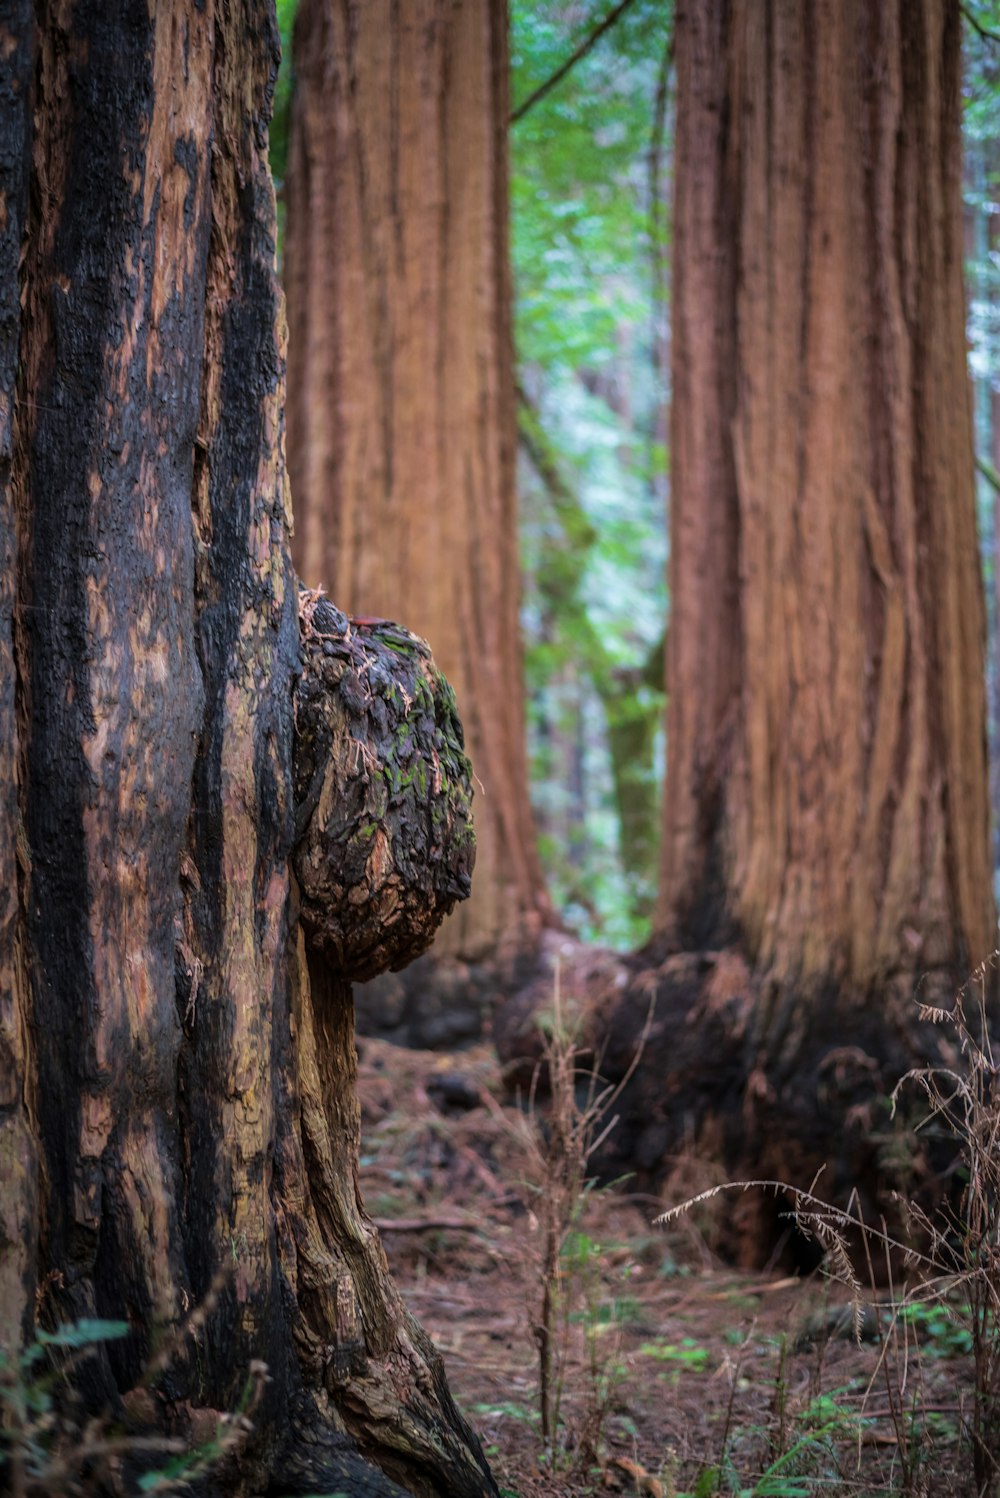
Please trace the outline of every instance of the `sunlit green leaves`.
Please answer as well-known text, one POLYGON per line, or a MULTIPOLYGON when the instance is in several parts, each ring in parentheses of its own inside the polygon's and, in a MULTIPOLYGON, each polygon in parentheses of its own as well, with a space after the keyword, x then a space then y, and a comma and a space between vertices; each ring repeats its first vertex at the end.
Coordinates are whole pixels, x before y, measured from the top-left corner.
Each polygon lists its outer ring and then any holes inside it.
MULTIPOLYGON (((533 461, 522 461, 520 488, 530 730, 536 806, 543 831, 543 853, 556 900, 582 932, 628 946, 644 936, 655 876, 655 831, 636 848, 626 826, 638 798, 646 828, 657 827, 657 742, 663 695, 640 682, 643 666, 662 638, 666 609, 665 307, 654 295, 653 227, 664 225, 665 169, 656 178, 661 210, 654 215, 650 169, 657 101, 670 37, 670 10, 652 0, 636 0, 555 88, 530 109, 512 128, 512 225, 517 347, 521 377, 568 501, 533 461), (626 736, 615 729, 634 720, 640 732, 626 736), (642 760, 626 767, 620 756, 638 751, 642 760)), ((609 4, 532 3, 516 0, 512 7, 512 94, 516 106, 547 80, 611 8, 609 4)))

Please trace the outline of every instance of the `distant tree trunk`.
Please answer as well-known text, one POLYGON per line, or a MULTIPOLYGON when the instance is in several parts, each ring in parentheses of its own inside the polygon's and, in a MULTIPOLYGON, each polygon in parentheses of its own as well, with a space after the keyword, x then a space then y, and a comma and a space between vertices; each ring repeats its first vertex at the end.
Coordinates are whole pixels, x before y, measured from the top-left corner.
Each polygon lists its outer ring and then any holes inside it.
POLYGON ((515 419, 507 233, 507 16, 503 0, 422 0, 399 7, 385 0, 301 0, 295 27, 295 79, 287 189, 286 287, 289 310, 289 461, 296 516, 295 562, 307 583, 325 586, 350 613, 402 618, 427 640, 455 688, 476 775, 477 868, 471 900, 448 922, 436 949, 472 961, 531 946, 549 915, 529 808, 518 615, 519 573, 515 485, 515 419))
MULTIPOLYGON (((993 827, 993 863, 994 877, 1000 867, 1000 489, 994 481, 992 497, 993 543, 992 718, 992 753, 991 772, 993 827)), ((1000 190, 1000 138, 990 142, 987 152, 987 199, 986 246, 993 263, 993 277, 1000 252, 1000 208, 995 200, 1000 190)), ((988 409, 989 457, 995 481, 1000 472, 1000 336, 993 341, 988 377, 988 409)), ((989 300, 990 290, 989 283, 985 289, 989 300)))
POLYGON ((680 7, 677 18, 678 136, 675 290, 669 743, 661 923, 692 940, 711 944, 739 931, 754 962, 786 984, 822 979, 866 991, 899 973, 965 973, 993 949, 983 664, 984 614, 976 534, 970 396, 966 370, 962 265, 959 8, 952 0, 923 0, 917 5, 720 3, 680 7))
MULTIPOLYGON (((842 1202, 857 1184, 870 1204, 880 1182, 879 1103, 906 1067, 935 1054, 936 1035, 919 1024, 915 996, 944 1005, 997 944, 990 864, 982 580, 977 539, 962 275, 959 8, 955 0, 870 4, 865 0, 685 0, 676 7, 677 128, 674 224, 671 536, 666 790, 660 933, 613 1026, 605 1069, 621 1072, 652 993, 658 1004, 644 1062, 620 1108, 625 1122, 614 1148, 646 1168, 663 1171, 681 1144, 679 1120, 695 1121, 694 1145, 739 1173, 774 1175, 803 1186, 825 1165, 824 1188, 842 1202)), ((783 1226, 760 1215, 746 1222, 736 1252, 759 1263, 783 1226)))
MULTIPOLYGON (((6 192, 0 230, 0 952, 0 1317, 4 1337, 94 1314, 126 1319, 133 1333, 96 1361, 97 1394, 121 1417, 158 1420, 189 1436, 204 1411, 233 1409, 252 1359, 265 1359, 272 1377, 246 1458, 220 1485, 261 1493, 273 1472, 282 1492, 496 1494, 477 1444, 451 1401, 437 1353, 403 1308, 357 1186, 358 1131, 350 976, 376 961, 369 938, 335 967, 311 859, 317 841, 344 851, 341 890, 365 884, 361 907, 399 881, 398 759, 417 752, 428 835, 413 887, 435 884, 444 909, 465 886, 468 858, 461 765, 448 691, 402 635, 349 634, 332 608, 318 637, 314 601, 307 601, 302 663, 283 447, 284 354, 274 264, 274 199, 265 153, 278 38, 272 12, 252 3, 77 3, 8 6, 0 103, 0 154, 6 192), (293 774, 293 697, 323 684, 334 708, 301 765, 322 822, 304 843, 293 774), (155 1332, 200 1304, 204 1316, 179 1342, 162 1402, 135 1389, 155 1332), (378 792, 377 823, 338 828, 337 784, 352 807, 378 792), (313 925, 298 925, 291 851, 300 846, 303 908, 313 925), (354 720, 380 693, 369 744, 354 720), (383 776, 379 733, 396 728, 383 776), (406 655, 397 692, 385 662, 406 655), (319 772, 340 747, 333 780, 319 772)), ((426 943, 416 917, 404 945, 426 943)))

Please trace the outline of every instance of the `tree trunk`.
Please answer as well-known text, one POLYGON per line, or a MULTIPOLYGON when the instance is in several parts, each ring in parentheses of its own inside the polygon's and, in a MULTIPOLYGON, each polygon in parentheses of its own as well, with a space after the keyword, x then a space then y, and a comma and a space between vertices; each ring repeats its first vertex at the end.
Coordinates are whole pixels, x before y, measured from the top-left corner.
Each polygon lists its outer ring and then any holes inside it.
MULTIPOLYGON (((993 565, 992 692, 990 705, 992 714, 991 803, 993 812, 992 843, 994 880, 1000 867, 1000 489, 995 482, 1000 470, 1000 337, 995 337, 990 348, 986 424, 989 435, 988 453, 994 476, 991 510, 992 516, 993 565)), ((987 258, 992 261, 992 274, 996 276, 996 266, 1000 261, 1000 208, 995 201, 1000 188, 1000 139, 989 141, 986 153, 986 190, 987 204, 985 234, 987 258)), ((983 287, 985 301, 990 301, 990 286, 983 287)))
MULTIPOLYGON (((625 1161, 662 1178, 679 1153, 712 1155, 736 1176, 774 1176, 804 1187, 824 1167, 823 1190, 842 1205, 857 1187, 865 1205, 886 1211, 882 1102, 905 1068, 939 1056, 941 1032, 920 1024, 916 996, 944 1006, 997 940, 991 885, 984 670, 984 604, 976 528, 970 392, 966 366, 962 264, 959 8, 953 0, 869 4, 862 0, 688 0, 676 9, 677 122, 673 303, 672 487, 666 796, 659 940, 640 959, 603 1056, 606 1075, 623 1075, 652 996, 657 1005, 642 1064, 620 1105, 623 1122, 606 1167, 614 1174, 625 1161)), ((729 1245, 747 1263, 766 1259, 786 1225, 758 1200, 729 1245)))
MULTIPOLYGON (((438 1355, 402 1306, 360 1196, 350 975, 374 960, 369 942, 334 967, 326 927, 299 924, 289 857, 298 844, 304 911, 314 897, 309 837, 356 849, 384 735, 396 733, 385 765, 399 767, 412 734, 425 767, 419 815, 446 831, 421 846, 442 861, 434 923, 468 879, 467 784, 447 789, 435 766, 465 776, 446 692, 418 650, 419 702, 406 722, 377 690, 349 693, 356 666, 374 672, 387 638, 332 641, 334 721, 354 725, 365 703, 372 742, 352 731, 323 745, 341 761, 296 818, 296 788, 318 765, 294 762, 293 696, 313 679, 308 627, 303 667, 284 462, 284 356, 281 308, 273 276, 275 219, 266 148, 278 40, 273 16, 250 3, 81 4, 52 0, 37 27, 32 5, 8 8, 0 139, 7 194, 0 232, 0 529, 4 545, 0 623, 0 1232, 0 1320, 8 1332, 95 1315, 125 1319, 132 1333, 96 1360, 96 1394, 116 1412, 126 1411, 159 1329, 200 1305, 157 1392, 155 1418, 190 1436, 201 1410, 233 1409, 252 1360, 265 1359, 272 1377, 251 1443, 225 1489, 262 1492, 273 1474, 283 1493, 346 1487, 353 1493, 495 1494, 478 1445, 450 1399, 438 1355), (344 819, 330 793, 336 784, 355 810, 344 819)), ((427 940, 407 893, 414 879, 394 830, 396 784, 372 835, 380 856, 361 860, 343 886, 398 895, 408 933, 378 960, 400 960, 427 940)))
POLYGON ((456 690, 477 779, 477 869, 472 898, 448 923, 436 950, 472 962, 528 948, 549 916, 528 801, 518 614, 519 576, 514 463, 516 440, 507 247, 507 10, 501 0, 425 0, 399 7, 386 0, 302 0, 296 22, 285 273, 289 310, 289 462, 296 509, 295 563, 309 585, 324 585, 351 614, 401 617, 427 640, 456 690))
POLYGON ((786 984, 821 979, 867 991, 896 975, 934 971, 963 976, 993 948, 983 668, 984 612, 977 543, 962 274, 959 7, 950 0, 881 5, 777 3, 685 6, 677 12, 678 140, 675 295, 669 745, 661 922, 693 939, 713 943, 738 930, 754 963, 786 984))

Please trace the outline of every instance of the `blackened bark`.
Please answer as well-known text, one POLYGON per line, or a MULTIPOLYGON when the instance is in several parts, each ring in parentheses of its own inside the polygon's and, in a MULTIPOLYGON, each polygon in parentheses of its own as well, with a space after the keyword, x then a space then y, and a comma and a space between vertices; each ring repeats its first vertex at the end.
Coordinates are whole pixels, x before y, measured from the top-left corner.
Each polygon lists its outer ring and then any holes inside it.
MULTIPOLYGON (((283 441, 284 326, 274 274, 274 202, 265 149, 278 42, 273 14, 245 0, 230 8, 189 0, 150 10, 143 0, 90 5, 54 0, 39 17, 20 7, 3 42, 11 71, 0 88, 3 163, 13 185, 0 226, 0 535, 5 555, 0 597, 0 1303, 5 1333, 96 1314, 126 1320, 132 1333, 88 1361, 92 1396, 119 1413, 129 1408, 155 1333, 202 1306, 157 1390, 160 1418, 182 1436, 236 1403, 252 1360, 265 1360, 271 1376, 241 1467, 218 1478, 223 1489, 348 1487, 353 1493, 496 1493, 477 1442, 450 1400, 438 1356, 403 1308, 358 1190, 352 1008, 347 983, 318 965, 311 985, 289 867, 297 830, 293 694, 302 666, 283 441)), ((471 849, 452 812, 469 801, 445 687, 420 657, 434 711, 411 756, 430 782, 451 752, 455 778, 440 802, 439 904, 461 893, 471 849)), ((371 652, 392 686, 388 635, 371 652)), ((380 774, 399 770, 401 735, 380 774)))
POLYGON ((0 27, 0 45, 5 59, 0 78, 0 182, 3 186, 3 210, 0 214, 0 1176, 6 1185, 0 1196, 0 1325, 28 1332, 35 1282, 37 1235, 37 1148, 31 1120, 34 1068, 26 1020, 26 987, 22 953, 23 909, 20 887, 26 871, 27 843, 23 833, 18 796, 18 742, 14 621, 18 575, 17 530, 12 483, 15 403, 20 322, 18 270, 28 203, 32 50, 32 9, 27 0, 8 8, 6 27, 0 27))

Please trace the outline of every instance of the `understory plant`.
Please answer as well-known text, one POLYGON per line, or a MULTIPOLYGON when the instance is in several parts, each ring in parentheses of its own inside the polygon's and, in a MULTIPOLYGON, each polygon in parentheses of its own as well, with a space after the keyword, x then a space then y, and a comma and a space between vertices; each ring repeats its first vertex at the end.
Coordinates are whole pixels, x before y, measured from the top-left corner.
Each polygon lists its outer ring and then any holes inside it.
MULTIPOLYGON (((104 1345, 129 1335, 131 1328, 123 1321, 84 1319, 48 1330, 38 1329, 30 1345, 17 1349, 0 1345, 0 1490, 16 1498, 68 1498, 111 1491, 163 1495, 188 1492, 191 1480, 212 1468, 244 1444, 253 1428, 251 1417, 268 1374, 264 1363, 252 1363, 236 1409, 220 1418, 212 1435, 194 1445, 160 1433, 129 1429, 109 1413, 88 1411, 75 1386, 75 1376, 86 1359, 96 1356, 104 1345), (130 1472, 130 1487, 123 1486, 125 1468, 130 1472)), ((149 1388, 178 1346, 177 1334, 171 1334, 147 1367, 140 1385, 149 1388)), ((184 1330, 193 1329, 190 1317, 184 1330)))
POLYGON ((537 1348, 540 1432, 544 1452, 551 1461, 558 1455, 567 1370, 574 1334, 581 1338, 587 1385, 587 1409, 574 1442, 577 1459, 582 1463, 595 1460, 616 1385, 624 1373, 615 1336, 615 1305, 603 1303, 601 1246, 586 1232, 583 1221, 587 1202, 599 1188, 591 1170, 594 1155, 618 1121, 612 1110, 639 1062, 646 1031, 624 1078, 614 1085, 602 1081, 598 1065, 582 1065, 579 1027, 565 1007, 558 963, 555 970, 552 1009, 542 1020, 543 1048, 519 1123, 537 1244, 532 1270, 537 1298, 532 1310, 532 1336, 537 1348), (550 1102, 542 1114, 540 1083, 546 1080, 550 1102))

